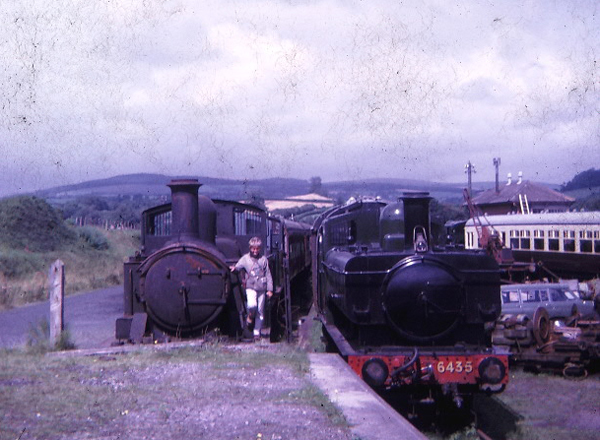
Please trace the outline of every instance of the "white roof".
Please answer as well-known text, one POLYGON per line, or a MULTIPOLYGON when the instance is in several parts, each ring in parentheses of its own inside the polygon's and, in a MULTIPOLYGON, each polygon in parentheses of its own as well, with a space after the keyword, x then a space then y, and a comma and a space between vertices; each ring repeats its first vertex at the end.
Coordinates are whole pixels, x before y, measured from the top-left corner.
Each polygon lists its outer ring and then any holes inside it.
POLYGON ((293 208, 310 204, 314 205, 316 207, 329 207, 335 205, 334 201, 324 196, 314 193, 304 195, 294 196, 281 200, 265 200, 265 204, 268 210, 283 209, 293 208))
MULTIPOLYGON (((600 211, 592 211, 588 212, 570 212, 548 213, 519 214, 511 215, 497 215, 481 216, 480 219, 483 225, 499 226, 516 225, 565 225, 569 224, 574 225, 600 225, 600 211)), ((465 226, 474 226, 472 218, 467 221, 465 226)))

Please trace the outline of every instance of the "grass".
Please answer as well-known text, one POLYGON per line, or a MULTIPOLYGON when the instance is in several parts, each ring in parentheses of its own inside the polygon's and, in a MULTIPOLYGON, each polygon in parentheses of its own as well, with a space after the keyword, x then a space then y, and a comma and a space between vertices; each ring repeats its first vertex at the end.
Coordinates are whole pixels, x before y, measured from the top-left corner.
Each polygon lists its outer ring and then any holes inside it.
POLYGON ((515 440, 570 439, 577 433, 577 439, 597 439, 600 422, 598 411, 600 407, 600 379, 596 375, 583 380, 572 380, 549 374, 534 374, 514 369, 510 376, 514 386, 519 382, 519 392, 512 392, 510 382, 506 391, 498 396, 498 399, 524 418, 517 423, 518 429, 511 438, 515 440))
POLYGON ((25 432, 24 438, 81 438, 86 432, 94 438, 109 437, 133 429, 132 435, 144 435, 139 429, 147 427, 155 435, 160 436, 158 430, 171 423, 182 429, 177 418, 185 411, 186 424, 201 423, 196 420, 211 417, 216 410, 223 417, 233 417, 231 429, 258 429, 244 425, 244 419, 252 420, 253 414, 245 415, 248 406, 258 405, 265 408, 265 419, 260 422, 261 433, 279 429, 290 429, 286 420, 275 421, 267 415, 279 411, 301 411, 310 406, 329 419, 332 426, 346 427, 344 417, 306 377, 309 363, 307 355, 291 347, 281 345, 273 351, 246 351, 232 350, 219 343, 206 346, 164 351, 146 350, 125 355, 86 357, 51 357, 24 351, 0 351, 0 438, 16 439, 25 432), (247 393, 253 395, 251 403, 246 397, 247 393))
POLYGON ((36 325, 30 325, 26 346, 27 352, 31 354, 44 354, 53 351, 62 351, 75 349, 75 345, 71 338, 71 334, 68 328, 65 328, 60 334, 53 347, 51 344, 50 339, 50 326, 48 320, 44 318, 36 325))
POLYGON ((81 230, 77 240, 60 250, 41 252, 9 250, 0 250, 0 260, 4 261, 4 268, 0 274, 0 310, 47 299, 48 295, 47 274, 51 264, 59 258, 65 265, 65 294, 69 294, 121 284, 123 279, 123 262, 139 248, 139 231, 125 230, 104 230, 100 228, 86 227, 81 230), (18 267, 19 271, 7 270, 12 267, 18 267))

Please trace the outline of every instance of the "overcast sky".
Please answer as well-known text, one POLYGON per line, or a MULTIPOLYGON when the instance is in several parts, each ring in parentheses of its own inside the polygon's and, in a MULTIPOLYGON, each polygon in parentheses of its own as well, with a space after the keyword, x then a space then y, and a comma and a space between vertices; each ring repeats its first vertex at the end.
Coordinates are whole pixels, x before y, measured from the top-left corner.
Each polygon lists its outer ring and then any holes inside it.
POLYGON ((475 165, 474 181, 494 180, 493 157, 501 157, 500 176, 521 171, 529 180, 562 183, 581 171, 600 166, 600 90, 598 58, 600 53, 600 8, 597 0, 483 1, 317 0, 313 1, 77 0, 13 0, 0 3, 0 98, 0 153, 2 160, 0 195, 138 172, 248 179, 267 177, 321 178, 325 181, 394 177, 466 183, 465 166, 469 160, 475 165))

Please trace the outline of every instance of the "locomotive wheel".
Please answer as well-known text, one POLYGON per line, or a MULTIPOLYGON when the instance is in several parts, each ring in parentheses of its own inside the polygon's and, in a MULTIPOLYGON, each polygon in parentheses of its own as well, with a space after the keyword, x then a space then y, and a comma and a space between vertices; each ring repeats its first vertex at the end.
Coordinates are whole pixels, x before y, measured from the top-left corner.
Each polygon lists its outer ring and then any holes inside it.
POLYGON ((539 346, 544 345, 550 339, 551 325, 549 315, 546 309, 541 307, 535 311, 532 322, 533 326, 533 333, 535 340, 539 346))

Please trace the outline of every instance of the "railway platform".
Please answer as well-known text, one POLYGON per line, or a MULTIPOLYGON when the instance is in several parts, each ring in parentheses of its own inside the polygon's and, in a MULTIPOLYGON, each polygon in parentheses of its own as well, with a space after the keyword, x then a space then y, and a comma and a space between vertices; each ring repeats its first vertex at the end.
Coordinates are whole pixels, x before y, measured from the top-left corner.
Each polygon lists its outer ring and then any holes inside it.
POLYGON ((351 427, 353 434, 358 438, 365 440, 388 440, 392 439, 419 440, 427 438, 405 419, 395 411, 379 396, 354 373, 338 354, 320 353, 313 353, 309 355, 311 366, 311 375, 314 382, 343 413, 351 427))

